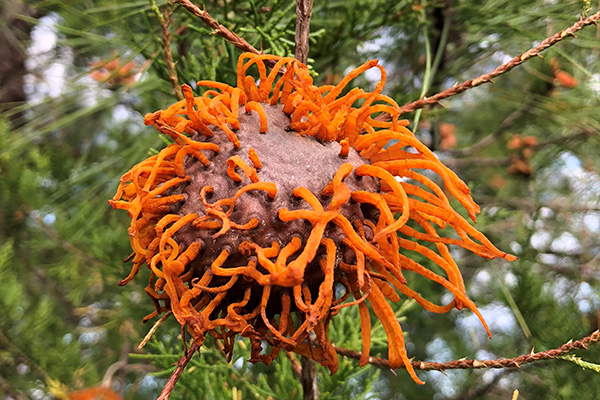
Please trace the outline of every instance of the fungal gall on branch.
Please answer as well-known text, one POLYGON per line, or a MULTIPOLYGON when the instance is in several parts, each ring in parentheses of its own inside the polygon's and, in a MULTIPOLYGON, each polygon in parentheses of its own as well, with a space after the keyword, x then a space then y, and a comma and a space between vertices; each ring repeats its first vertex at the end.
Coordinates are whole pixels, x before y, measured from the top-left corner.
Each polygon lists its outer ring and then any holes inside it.
POLYGON ((399 302, 402 295, 414 299, 427 310, 439 313, 466 306, 487 326, 473 302, 467 296, 461 275, 447 245, 458 245, 486 258, 516 259, 498 249, 451 207, 445 192, 422 170, 432 171, 442 179, 447 190, 465 207, 473 221, 479 209, 470 196, 468 187, 406 128, 408 121, 399 119, 398 104, 382 92, 387 74, 375 59, 350 72, 338 85, 315 86, 306 66, 291 58, 243 53, 237 63, 237 87, 210 81, 199 81, 198 86, 208 88, 200 97, 194 97, 190 86, 182 86, 185 99, 145 117, 145 122, 171 138, 174 143, 134 167, 122 177, 117 192, 110 204, 117 209, 126 209, 132 221, 128 230, 133 250, 133 269, 120 284, 128 283, 145 263, 152 272, 146 291, 156 307, 147 319, 170 310, 200 346, 208 333, 223 341, 225 352, 231 360, 236 334, 250 339, 253 362, 270 363, 283 348, 314 360, 335 373, 339 360, 328 335, 328 324, 341 308, 357 305, 361 319, 363 365, 368 363, 371 325, 369 307, 383 326, 389 342, 389 364, 393 369, 404 365, 414 380, 421 383, 408 360, 401 327, 389 302, 399 302), (434 281, 454 295, 451 303, 439 306, 420 296, 410 285, 421 277, 434 281), (379 68, 382 77, 372 93, 356 88, 341 95, 350 81, 370 68, 379 68), (406 255, 413 252, 444 270, 442 276, 406 255), (441 235, 437 230, 450 225, 458 238, 441 235), (374 118, 383 113, 390 114, 389 123, 374 118), (247 72, 251 69, 258 71, 258 80, 247 72), (437 252, 422 244, 430 241, 437 252), (263 343, 271 345, 264 354, 263 343), (265 63, 274 63, 269 71, 265 63))

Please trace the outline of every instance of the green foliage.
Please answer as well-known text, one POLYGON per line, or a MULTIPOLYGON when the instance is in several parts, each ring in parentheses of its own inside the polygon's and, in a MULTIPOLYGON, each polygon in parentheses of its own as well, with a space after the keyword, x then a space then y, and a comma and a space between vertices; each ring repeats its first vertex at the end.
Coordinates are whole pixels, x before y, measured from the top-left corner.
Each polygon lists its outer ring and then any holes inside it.
MULTIPOLYGON (((130 268, 121 262, 130 253, 126 214, 114 212, 105 201, 113 196, 120 175, 166 143, 143 124, 143 115, 171 104, 174 98, 162 44, 160 23, 151 1, 88 0, 72 2, 41 0, 26 2, 37 14, 23 12, 19 18, 42 32, 56 32, 56 46, 39 54, 30 46, 26 103, 12 103, 0 120, 0 390, 4 396, 42 398, 46 393, 97 386, 106 376, 126 399, 156 398, 182 352, 182 341, 176 321, 166 320, 143 351, 134 350, 149 329, 140 320, 154 309, 143 292, 148 273, 144 270, 124 288, 116 286, 130 268), (48 71, 63 76, 58 95, 47 86, 53 77, 48 71)), ((557 347, 571 338, 581 338, 598 328, 599 296, 600 213, 598 60, 600 47, 592 27, 544 52, 544 58, 532 60, 489 84, 443 102, 445 106, 422 111, 416 134, 467 182, 482 211, 477 226, 500 248, 520 256, 516 263, 483 260, 461 249, 452 249, 471 297, 480 307, 495 336, 490 342, 475 317, 465 310, 435 316, 406 299, 395 310, 405 332, 409 354, 420 360, 511 357, 557 347), (443 148, 442 124, 454 124, 457 147, 443 148), (516 134, 538 140, 531 148, 513 146, 516 134), (559 70, 577 80, 569 87, 556 78, 559 70), (520 161, 528 168, 514 170, 520 161)), ((488 71, 595 10, 586 1, 502 0, 420 1, 356 0, 315 2, 311 26, 310 61, 318 84, 337 82, 346 70, 378 57, 389 72, 386 92, 400 104, 420 97, 424 81, 429 81, 428 95, 488 71)), ((412 399, 435 398, 508 399, 517 387, 521 398, 593 399, 600 390, 595 373, 600 355, 597 345, 586 351, 522 368, 519 372, 482 370, 418 373, 428 384, 418 387, 402 370, 396 375, 371 365, 359 369, 357 361, 341 357, 339 371, 333 375, 319 367, 318 382, 322 399, 412 399)), ((270 366, 249 363, 248 342, 237 341, 234 359, 228 363, 210 337, 181 377, 172 397, 189 399, 301 399, 302 390, 289 357, 283 352, 270 366)), ((171 7, 171 49, 179 82, 193 85, 196 80, 209 79, 235 84, 238 50, 180 7, 171 7)), ((194 2, 208 10, 211 16, 257 48, 280 55, 294 54, 295 2, 282 0, 214 1, 194 2)), ((346 308, 332 320, 330 330, 337 346, 360 350, 361 338, 357 308, 346 308)), ((415 287, 426 298, 439 304, 449 300, 440 286, 425 281, 415 287)), ((372 355, 386 357, 388 347, 381 325, 373 325, 372 355)), ((365 76, 353 80, 354 85, 373 85, 365 76)), ((164 19, 167 1, 155 2, 164 19)))
POLYGON ((588 362, 584 360, 580 357, 576 357, 575 355, 571 354, 569 355, 557 357, 564 360, 569 361, 579 366, 583 369, 587 369, 595 372, 600 373, 600 365, 588 362))

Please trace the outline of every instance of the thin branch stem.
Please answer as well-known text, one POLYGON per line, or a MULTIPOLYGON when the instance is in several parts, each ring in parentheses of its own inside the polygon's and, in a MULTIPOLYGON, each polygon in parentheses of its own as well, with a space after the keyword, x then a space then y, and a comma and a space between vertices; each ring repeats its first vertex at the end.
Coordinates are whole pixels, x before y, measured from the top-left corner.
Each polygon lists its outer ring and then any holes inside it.
POLYGON ((190 361, 196 351, 200 347, 195 343, 193 343, 177 363, 175 369, 169 379, 163 390, 157 400, 168 400, 171 392, 182 373, 185 368, 190 361))
POLYGON ((0 377, 0 390, 2 390, 5 397, 3 398, 12 398, 16 400, 27 400, 27 397, 19 392, 15 392, 11 387, 11 384, 5 379, 1 376, 0 377))
POLYGON ((188 0, 173 0, 173 3, 180 5, 207 25, 214 30, 214 34, 221 36, 236 47, 246 52, 250 52, 256 54, 262 54, 262 53, 245 40, 219 23, 210 16, 206 9, 202 10, 197 6, 188 0))
POLYGON ((431 73, 430 78, 428 83, 428 87, 432 86, 436 73, 437 73, 441 63, 444 55, 451 23, 450 18, 450 10, 446 7, 443 11, 443 25, 438 43, 437 44, 436 52, 431 68, 431 73))
POLYGON ((302 64, 307 64, 308 59, 309 45, 310 23, 313 4, 313 0, 296 0, 296 15, 297 17, 296 22, 295 45, 295 56, 302 64))
POLYGON ((487 397, 488 392, 495 388, 501 379, 507 375, 503 373, 499 373, 494 375, 493 379, 489 382, 485 383, 481 386, 474 388, 468 390, 460 394, 459 396, 450 400, 468 400, 478 398, 483 398, 487 397))
MULTIPOLYGON (((431 87, 433 83, 444 54, 450 25, 450 20, 449 16, 450 12, 447 8, 444 10, 443 25, 440 38, 437 47, 435 56, 432 64, 431 59, 431 46, 428 35, 427 24, 424 22, 423 30, 426 53, 426 66, 424 75, 422 91, 420 97, 424 97, 431 87)), ((418 126, 421 115, 421 110, 418 109, 412 122, 413 130, 416 134, 419 128, 418 126)), ((423 4, 422 13, 423 19, 426 19, 425 6, 423 4)), ((432 144, 432 149, 433 151, 436 141, 436 137, 433 137, 432 144)))
MULTIPOLYGON (((426 22, 424 21, 423 24, 423 34, 426 53, 426 60, 425 69, 423 77, 423 83, 420 96, 423 98, 427 92, 429 88, 430 82, 432 81, 431 72, 432 74, 431 68, 432 58, 431 49, 431 45, 429 40, 429 36, 426 22)), ((413 129, 416 133, 417 130, 421 114, 421 110, 417 110, 413 122, 413 129)), ((423 20, 425 20, 426 17, 424 7, 421 12, 423 20)))
POLYGON ((145 337, 143 339, 138 346, 138 350, 142 349, 147 343, 156 331, 161 324, 168 318, 172 315, 172 311, 169 311, 163 315, 158 321, 156 321, 145 337))
POLYGON ((457 169, 461 168, 465 166, 477 165, 477 167, 485 168, 492 167, 508 167, 511 163, 511 157, 474 157, 462 158, 456 158, 445 160, 444 162, 449 168, 453 169, 457 169))
MULTIPOLYGON (((34 219, 44 233, 45 234, 59 244, 63 249, 88 264, 88 267, 102 268, 107 267, 105 263, 91 256, 87 253, 66 240, 62 239, 56 229, 47 224, 41 216, 37 213, 33 213, 27 206, 25 211, 28 216, 34 219)), ((92 268, 87 271, 90 272, 92 268)))
MULTIPOLYGON (((492 368, 520 368, 521 365, 543 360, 555 359, 574 350, 581 349, 587 349, 589 345, 600 341, 600 330, 597 330, 589 336, 577 341, 569 341, 558 348, 536 353, 532 351, 528 354, 509 359, 483 360, 456 360, 443 363, 435 362, 413 361, 411 363, 414 368, 420 370, 431 370, 442 371, 452 369, 469 369, 492 368)), ((361 359, 362 353, 334 346, 337 353, 350 358, 361 359)), ((376 357, 370 357, 368 363, 385 368, 390 368, 388 360, 376 357)))
POLYGON ((101 384, 102 387, 110 388, 112 383, 113 377, 118 371, 129 373, 130 372, 156 372, 158 369, 152 365, 140 363, 130 364, 123 360, 120 360, 115 363, 109 366, 106 371, 101 384))
POLYGON ((491 133, 477 142, 465 148, 460 149, 450 150, 450 153, 455 156, 466 156, 476 154, 488 146, 494 143, 502 134, 522 117, 529 112, 532 107, 530 103, 526 103, 521 107, 513 112, 501 122, 499 126, 491 133))
MULTIPOLYGON (((451 168, 458 168, 475 164, 479 167, 499 167, 511 165, 511 157, 482 157, 470 156, 471 157, 459 158, 455 158, 444 161, 451 168)), ((558 137, 550 139, 532 146, 531 147, 534 151, 555 144, 564 144, 568 142, 578 140, 593 139, 598 141, 598 139, 594 133, 589 131, 583 131, 577 133, 558 137)), ((469 156, 469 154, 474 153, 472 147, 464 149, 460 149, 456 151, 450 151, 450 154, 458 156, 469 156)), ((473 145, 482 148, 492 143, 488 137, 473 145)), ((478 151, 481 149, 477 148, 475 149, 478 151)))
POLYGON ((0 330, 0 349, 4 349, 13 354, 19 361, 28 366, 36 373, 46 382, 51 380, 49 375, 36 363, 17 346, 0 330))
POLYGON ((172 57, 170 39, 170 32, 169 28, 170 24, 170 18, 172 14, 171 5, 168 3, 163 15, 160 11, 155 1, 156 0, 150 0, 152 7, 152 9, 156 15, 161 25, 162 33, 162 37, 163 51, 167 65, 169 79, 173 87, 175 96, 179 100, 183 100, 183 95, 180 87, 174 62, 172 57))
POLYGON ((539 55, 543 51, 569 36, 575 37, 574 34, 588 25, 597 24, 600 19, 600 11, 585 19, 581 19, 570 27, 559 32, 552 36, 545 39, 537 46, 515 57, 508 62, 498 67, 488 74, 484 74, 474 79, 471 79, 453 87, 445 90, 431 97, 425 97, 419 100, 401 106, 399 110, 401 114, 414 111, 439 102, 441 100, 461 93, 467 90, 485 83, 492 82, 492 79, 507 72, 531 58, 539 55))
POLYGON ((292 369, 299 379, 302 379, 302 368, 301 363, 297 360, 296 356, 293 352, 289 351, 284 352, 289 359, 292 365, 292 369))
POLYGON ((301 374, 300 379, 303 391, 303 400, 319 400, 319 392, 317 384, 317 370, 315 361, 306 357, 301 356, 301 374))

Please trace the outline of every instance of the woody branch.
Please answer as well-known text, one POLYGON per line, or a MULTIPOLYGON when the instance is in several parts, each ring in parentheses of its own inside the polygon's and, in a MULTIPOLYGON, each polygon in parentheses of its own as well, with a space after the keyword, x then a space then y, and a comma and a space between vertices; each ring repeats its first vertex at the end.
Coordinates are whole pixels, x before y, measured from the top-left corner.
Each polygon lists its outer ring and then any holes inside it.
MULTIPOLYGON (((468 369, 491 368, 520 368, 521 365, 543 360, 555 359, 574 350, 581 349, 587 349, 589 345, 600 341, 600 330, 597 330, 589 336, 577 341, 571 341, 562 345, 558 348, 536 353, 532 351, 528 354, 508 359, 484 360, 456 360, 442 363, 436 362, 412 361, 411 363, 414 368, 420 370, 433 370, 442 371, 450 369, 468 369)), ((338 354, 351 358, 360 359, 363 353, 342 348, 335 346, 335 349, 338 354)), ((376 357, 370 357, 368 363, 379 367, 390 368, 388 360, 376 357)))
POLYGON ((191 343, 193 344, 186 350, 184 354, 177 363, 175 369, 169 379, 163 390, 157 400, 168 400, 172 391, 174 387, 181 375, 183 371, 192 358, 194 354, 200 347, 195 343, 191 343))
POLYGON ((212 18, 205 8, 204 11, 188 0, 173 0, 173 3, 180 5, 192 14, 197 17, 208 26, 213 29, 214 33, 215 34, 224 38, 238 48, 246 52, 250 52, 256 54, 260 54, 262 53, 244 39, 237 35, 236 33, 232 32, 212 18))
POLYGON ((178 100, 183 100, 183 95, 179 83, 175 66, 172 56, 170 40, 170 20, 172 13, 171 5, 168 4, 163 15, 160 11, 154 0, 151 0, 152 8, 158 19, 161 25, 162 37, 163 51, 167 65, 169 77, 175 95, 178 100))
POLYGON ((301 62, 306 64, 308 59, 309 44, 310 22, 313 5, 313 0, 296 0, 296 15, 297 17, 295 39, 295 57, 301 62))
POLYGON ((566 38, 570 36, 575 37, 575 33, 589 25, 597 24, 600 19, 600 11, 584 19, 581 19, 570 27, 559 32, 552 36, 545 39, 537 46, 515 57, 506 63, 498 67, 491 72, 480 76, 474 79, 471 79, 443 91, 430 97, 425 97, 419 100, 401 106, 399 110, 401 114, 414 111, 421 108, 438 103, 439 101, 461 93, 472 88, 488 82, 492 82, 492 79, 507 72, 531 58, 539 55, 543 51, 566 38))

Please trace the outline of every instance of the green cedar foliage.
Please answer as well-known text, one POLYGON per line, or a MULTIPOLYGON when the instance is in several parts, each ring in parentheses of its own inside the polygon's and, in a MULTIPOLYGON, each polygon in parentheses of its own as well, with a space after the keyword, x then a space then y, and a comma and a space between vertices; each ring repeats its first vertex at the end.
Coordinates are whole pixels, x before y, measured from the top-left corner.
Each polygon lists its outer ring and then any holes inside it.
MULTIPOLYGON (((154 321, 143 326, 140 319, 154 309, 144 294, 147 270, 125 287, 116 286, 130 268, 121 262, 130 252, 125 213, 113 211, 105 201, 114 194, 120 175, 166 143, 156 132, 142 125, 143 114, 167 107, 175 100, 162 50, 161 28, 151 0, 7 1, 21 11, 19 18, 32 26, 32 38, 45 29, 56 33, 57 45, 39 54, 30 53, 26 79, 29 102, 4 105, 0 129, 0 394, 10 398, 45 398, 100 384, 104 377, 112 378, 113 388, 127 399, 155 399, 182 353, 180 327, 168 319, 142 351, 135 349, 154 321), (60 95, 51 95, 46 86, 54 64, 65 66, 60 95), (120 69, 134 62, 133 72, 120 69), (138 80, 129 79, 143 67, 138 80)), ((518 262, 487 261, 459 249, 453 249, 469 292, 490 323, 495 337, 490 341, 468 312, 455 310, 445 315, 430 315, 412 301, 402 301, 395 309, 405 331, 409 354, 419 360, 442 361, 463 358, 506 358, 557 347, 571 339, 580 339, 599 327, 600 188, 599 45, 596 28, 591 26, 543 53, 544 57, 529 62, 487 84, 420 112, 416 134, 468 183, 482 210, 477 226, 500 248, 520 256, 518 262), (516 135, 536 137, 534 145, 515 147, 516 135), (447 127, 454 126, 455 147, 445 147, 447 127), (577 83, 568 85, 556 79, 558 71, 570 74, 577 83)), ((319 84, 337 82, 348 69, 378 57, 389 72, 386 93, 402 104, 488 71, 576 21, 587 5, 584 1, 513 0, 315 1, 312 20, 309 63, 319 84)), ((371 365, 360 369, 357 361, 340 357, 340 370, 332 376, 319 366, 318 384, 322 399, 443 399, 508 399, 517 388, 521 398, 594 399, 600 388, 598 374, 589 366, 600 362, 598 345, 567 359, 542 362, 517 370, 477 370, 418 373, 428 384, 419 387, 401 370, 395 374, 371 365)), ((238 340, 234 359, 228 364, 210 338, 183 374, 171 398, 200 399, 301 399, 303 393, 290 361, 283 353, 269 366, 248 363, 247 341, 238 340)), ((281 0, 198 1, 215 19, 267 53, 294 55, 295 2, 281 0)), ((184 10, 173 6, 171 19, 172 51, 180 84, 206 78, 234 84, 236 61, 240 52, 184 10)), ((330 331, 336 345, 360 351, 360 333, 357 308, 349 308, 334 317, 330 331)), ((387 345, 382 327, 374 324, 372 356, 386 356, 387 345)), ((439 287, 426 281, 417 290, 434 302, 447 301, 439 287)), ((374 85, 364 75, 351 83, 363 86, 374 85)), ((155 2, 161 13, 169 6, 163 0, 155 2)), ((24 53, 31 43, 21 42, 24 53)))

